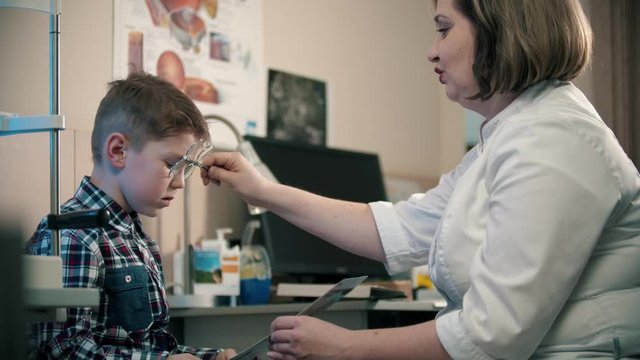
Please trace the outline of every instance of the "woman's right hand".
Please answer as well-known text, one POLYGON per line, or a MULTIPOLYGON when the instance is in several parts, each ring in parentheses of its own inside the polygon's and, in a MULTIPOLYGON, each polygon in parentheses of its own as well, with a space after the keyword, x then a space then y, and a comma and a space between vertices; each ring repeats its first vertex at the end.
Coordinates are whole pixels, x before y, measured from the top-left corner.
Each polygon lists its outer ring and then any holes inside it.
POLYGON ((261 195, 268 193, 267 188, 274 183, 261 175, 253 165, 239 152, 214 152, 209 154, 202 160, 202 164, 210 169, 201 171, 201 177, 205 186, 211 182, 227 184, 231 190, 237 193, 247 202, 253 205, 259 206, 263 206, 261 195))

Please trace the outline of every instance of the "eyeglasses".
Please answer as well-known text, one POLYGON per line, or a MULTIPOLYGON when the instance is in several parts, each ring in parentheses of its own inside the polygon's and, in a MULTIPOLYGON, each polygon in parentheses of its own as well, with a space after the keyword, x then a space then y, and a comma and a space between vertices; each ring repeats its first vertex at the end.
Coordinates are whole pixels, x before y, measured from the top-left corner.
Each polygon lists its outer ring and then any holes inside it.
POLYGON ((208 141, 201 139, 192 145, 191 146, 185 155, 170 167, 169 176, 172 179, 183 171, 184 171, 184 179, 187 179, 193 172, 197 168, 208 170, 209 167, 202 164, 201 161, 207 154, 211 152, 214 148, 208 141))

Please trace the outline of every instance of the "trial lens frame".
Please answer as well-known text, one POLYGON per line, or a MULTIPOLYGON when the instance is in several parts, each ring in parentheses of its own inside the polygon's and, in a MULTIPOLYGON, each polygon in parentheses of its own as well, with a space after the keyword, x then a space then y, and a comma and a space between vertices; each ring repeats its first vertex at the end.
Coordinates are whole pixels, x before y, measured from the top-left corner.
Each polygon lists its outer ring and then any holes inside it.
POLYGON ((210 168, 202 164, 201 160, 214 149, 214 146, 209 142, 203 139, 201 139, 191 145, 186 154, 170 167, 169 177, 173 179, 177 175, 184 169, 184 179, 187 179, 197 167, 206 170, 210 168))

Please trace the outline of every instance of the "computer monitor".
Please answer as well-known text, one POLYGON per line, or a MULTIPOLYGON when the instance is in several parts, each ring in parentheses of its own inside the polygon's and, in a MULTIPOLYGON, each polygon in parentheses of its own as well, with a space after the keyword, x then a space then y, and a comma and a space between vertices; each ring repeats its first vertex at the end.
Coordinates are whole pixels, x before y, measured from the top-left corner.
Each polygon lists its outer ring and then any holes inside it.
MULTIPOLYGON (((292 186, 325 196, 345 200, 364 202, 386 200, 386 194, 379 160, 376 154, 325 147, 251 136, 244 136, 249 140, 264 163, 268 166, 280 183, 292 186)), ((311 282, 333 282, 346 276, 367 275, 371 278, 388 279, 388 273, 381 263, 349 253, 302 230, 269 211, 261 215, 263 241, 270 257, 273 273, 292 276, 311 282)))

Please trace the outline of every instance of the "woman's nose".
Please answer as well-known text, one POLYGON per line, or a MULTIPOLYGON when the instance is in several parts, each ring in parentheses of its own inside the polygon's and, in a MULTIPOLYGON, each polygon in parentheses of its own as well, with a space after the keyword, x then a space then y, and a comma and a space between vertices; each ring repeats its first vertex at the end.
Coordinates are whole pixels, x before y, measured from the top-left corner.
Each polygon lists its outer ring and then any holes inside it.
POLYGON ((428 58, 429 62, 434 63, 440 62, 439 61, 438 48, 439 42, 439 38, 436 37, 433 41, 429 49, 428 54, 428 58))
POLYGON ((435 44, 430 47, 428 54, 428 58, 429 62, 433 63, 437 63, 439 61, 439 57, 437 52, 435 44))

